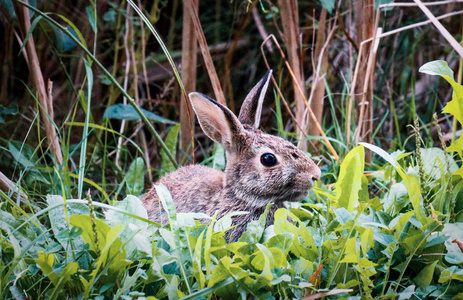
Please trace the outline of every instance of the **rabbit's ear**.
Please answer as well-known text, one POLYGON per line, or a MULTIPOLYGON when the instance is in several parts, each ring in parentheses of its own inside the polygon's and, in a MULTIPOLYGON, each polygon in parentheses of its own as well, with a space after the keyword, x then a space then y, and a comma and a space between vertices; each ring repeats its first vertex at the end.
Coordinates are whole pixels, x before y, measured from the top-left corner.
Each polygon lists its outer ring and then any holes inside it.
POLYGON ((259 82, 254 87, 246 97, 242 105, 238 118, 241 123, 249 125, 256 129, 258 129, 260 122, 264 97, 267 90, 270 79, 271 78, 272 70, 269 70, 259 82))
POLYGON ((216 142, 221 143, 225 149, 230 151, 237 144, 237 140, 245 130, 235 115, 226 107, 214 100, 202 94, 195 92, 189 94, 190 101, 199 121, 201 127, 207 136, 216 142))

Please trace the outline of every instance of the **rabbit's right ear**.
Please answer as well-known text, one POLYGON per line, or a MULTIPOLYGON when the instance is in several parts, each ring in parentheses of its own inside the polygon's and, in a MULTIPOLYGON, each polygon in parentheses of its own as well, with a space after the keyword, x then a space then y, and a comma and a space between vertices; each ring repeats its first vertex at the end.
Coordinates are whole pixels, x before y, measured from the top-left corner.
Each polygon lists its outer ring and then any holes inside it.
POLYGON ((259 128, 261 116, 264 97, 268 87, 272 72, 270 69, 263 77, 254 87, 249 93, 246 97, 242 105, 238 118, 241 123, 249 125, 256 129, 259 128))
POLYGON ((195 92, 189 93, 189 98, 193 108, 197 116, 201 127, 207 136, 216 142, 221 143, 227 151, 232 150, 233 146, 237 144, 237 140, 245 130, 235 115, 226 107, 214 100, 202 94, 195 92))

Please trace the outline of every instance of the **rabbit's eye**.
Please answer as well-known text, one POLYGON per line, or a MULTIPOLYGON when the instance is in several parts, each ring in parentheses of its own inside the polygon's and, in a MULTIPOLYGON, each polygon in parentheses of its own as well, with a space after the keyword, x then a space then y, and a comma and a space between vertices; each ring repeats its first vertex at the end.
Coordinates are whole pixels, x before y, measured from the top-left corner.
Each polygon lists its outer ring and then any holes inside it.
POLYGON ((277 163, 277 159, 274 154, 268 153, 266 153, 261 156, 260 160, 263 166, 264 165, 266 167, 271 167, 276 165, 277 163))

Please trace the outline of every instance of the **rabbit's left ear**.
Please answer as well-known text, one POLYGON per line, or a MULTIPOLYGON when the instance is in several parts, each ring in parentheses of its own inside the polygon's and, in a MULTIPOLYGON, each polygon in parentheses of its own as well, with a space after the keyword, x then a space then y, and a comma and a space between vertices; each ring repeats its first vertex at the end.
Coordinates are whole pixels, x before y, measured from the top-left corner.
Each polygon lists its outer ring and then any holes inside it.
POLYGON ((260 122, 264 97, 268 87, 272 72, 270 69, 264 76, 254 87, 249 93, 246 97, 243 103, 238 117, 239 121, 243 124, 249 125, 256 129, 258 129, 260 122))

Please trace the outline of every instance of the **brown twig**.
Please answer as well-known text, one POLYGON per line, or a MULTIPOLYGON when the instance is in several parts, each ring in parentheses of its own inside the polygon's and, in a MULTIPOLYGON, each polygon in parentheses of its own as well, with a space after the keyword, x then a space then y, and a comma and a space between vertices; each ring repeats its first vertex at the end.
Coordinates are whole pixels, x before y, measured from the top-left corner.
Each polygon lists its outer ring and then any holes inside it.
MULTIPOLYGON (((194 30, 193 21, 186 5, 184 5, 183 10, 182 44, 182 54, 181 75, 184 86, 187 93, 194 91, 196 87, 196 80, 197 74, 196 70, 197 66, 197 40, 194 34, 194 30)), ((186 154, 191 146, 192 160, 194 164, 194 118, 190 101, 186 97, 182 96, 180 100, 180 121, 181 127, 180 132, 181 136, 180 141, 180 149, 186 154)), ((193 4, 197 9, 199 5, 198 0, 193 0, 193 4)))
POLYGON ((7 194, 12 193, 17 202, 27 203, 28 199, 26 194, 22 193, 18 185, 13 182, 0 171, 0 190, 1 190, 7 194))
MULTIPOLYGON (((57 133, 53 125, 53 110, 52 99, 48 99, 45 84, 32 34, 31 34, 25 46, 25 51, 27 54, 29 72, 30 70, 31 79, 37 91, 37 97, 42 108, 40 111, 45 129, 47 140, 49 144, 49 148, 52 155, 55 159, 58 165, 63 165, 63 159, 62 152, 57 133)), ((31 28, 29 9, 15 2, 14 3, 15 11, 17 15, 22 36, 24 39, 31 28)), ((27 3, 27 0, 23 1, 27 3)))
POLYGON ((193 0, 184 0, 183 3, 187 8, 190 14, 195 31, 195 36, 198 41, 205 64, 207 70, 209 75, 214 92, 216 98, 219 103, 226 105, 224 94, 214 66, 212 58, 209 51, 206 39, 204 35, 198 15, 198 11, 193 4, 193 0))

